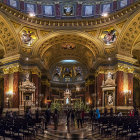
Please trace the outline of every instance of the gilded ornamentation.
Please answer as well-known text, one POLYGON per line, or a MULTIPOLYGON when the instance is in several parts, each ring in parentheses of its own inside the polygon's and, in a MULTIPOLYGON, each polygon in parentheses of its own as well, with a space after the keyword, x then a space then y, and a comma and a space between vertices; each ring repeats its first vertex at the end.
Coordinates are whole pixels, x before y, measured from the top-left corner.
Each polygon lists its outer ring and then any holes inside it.
POLYGON ((6 54, 10 54, 14 52, 17 52, 18 49, 17 44, 12 32, 9 28, 5 22, 4 20, 3 22, 3 18, 0 17, 0 37, 4 46, 5 46, 5 52, 6 54))
POLYGON ((96 36, 97 32, 97 30, 93 30, 91 31, 85 31, 88 33, 93 36, 96 36))
POLYGON ((128 73, 133 73, 134 71, 134 67, 130 65, 119 63, 118 63, 116 71, 122 71, 128 73))
MULTIPOLYGON (((111 21, 113 22, 114 20, 122 18, 130 15, 130 13, 133 13, 133 10, 137 10, 135 9, 139 7, 139 3, 140 3, 139 1, 135 3, 134 4, 127 7, 122 10, 119 11, 114 13, 115 14, 111 14, 103 20, 102 18, 100 19, 96 19, 94 18, 89 21, 91 22, 87 22, 87 20, 76 20, 78 21, 72 20, 67 21, 63 20, 50 20, 46 19, 46 20, 39 18, 30 18, 28 17, 27 19, 27 15, 10 7, 7 7, 9 6, 2 4, 4 3, 0 3, 0 9, 5 12, 14 17, 18 18, 19 22, 20 20, 24 20, 27 24, 27 22, 33 24, 37 24, 39 26, 46 26, 46 25, 50 27, 54 26, 55 27, 65 27, 63 26, 67 27, 72 26, 70 27, 75 27, 79 26, 80 28, 81 24, 83 26, 100 25, 101 24, 106 24, 110 22, 111 21)), ((66 14, 67 13, 71 13, 71 12, 70 8, 66 8, 67 10, 66 14)))
POLYGON ((22 24, 17 23, 13 21, 10 22, 12 22, 15 29, 19 29, 21 25, 22 24))
POLYGON ((22 49, 23 53, 30 54, 31 52, 31 48, 27 48, 23 47, 22 49))
POLYGON ((140 80, 140 73, 134 73, 134 76, 135 78, 140 80))
POLYGON ((32 68, 31 70, 32 74, 35 74, 39 76, 40 78, 41 76, 41 71, 37 68, 32 68))
POLYGON ((116 24, 118 28, 122 28, 126 22, 126 20, 122 22, 121 22, 117 24, 116 24))
POLYGON ((133 19, 132 23, 131 21, 128 28, 124 31, 123 36, 120 42, 120 47, 121 51, 125 52, 126 55, 126 53, 130 54, 131 52, 131 50, 135 41, 136 41, 138 34, 139 36, 140 31, 140 27, 138 23, 140 23, 139 21, 140 15, 140 14, 137 14, 133 19))
POLYGON ((47 31, 41 30, 40 32, 42 36, 48 35, 51 31, 47 31))
POLYGON ((71 50, 75 48, 75 44, 73 43, 64 43, 63 45, 62 43, 62 48, 65 49, 71 50))
POLYGON ((5 66, 3 69, 3 73, 5 74, 9 74, 22 71, 21 66, 18 64, 10 64, 12 65, 5 66))
POLYGON ((115 48, 113 47, 109 48, 105 48, 105 53, 111 55, 115 53, 115 48))

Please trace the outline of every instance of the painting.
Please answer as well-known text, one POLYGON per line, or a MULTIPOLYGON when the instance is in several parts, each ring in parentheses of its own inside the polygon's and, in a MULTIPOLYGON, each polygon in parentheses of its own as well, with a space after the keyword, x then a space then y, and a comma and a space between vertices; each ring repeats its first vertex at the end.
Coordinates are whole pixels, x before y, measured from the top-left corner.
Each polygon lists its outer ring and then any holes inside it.
POLYGON ((102 33, 101 37, 104 42, 106 45, 110 45, 114 42, 115 42, 117 37, 117 33, 115 29, 113 28, 109 28, 111 29, 104 30, 102 33))
POLYGON ((29 47, 32 46, 37 39, 37 36, 36 31, 25 27, 25 28, 22 29, 20 33, 20 37, 23 44, 29 47))

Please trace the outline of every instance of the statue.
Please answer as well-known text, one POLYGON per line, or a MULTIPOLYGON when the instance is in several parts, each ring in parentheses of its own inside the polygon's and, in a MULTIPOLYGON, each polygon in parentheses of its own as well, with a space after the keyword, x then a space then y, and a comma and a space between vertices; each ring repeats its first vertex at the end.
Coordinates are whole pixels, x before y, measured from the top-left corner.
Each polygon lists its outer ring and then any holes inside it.
POLYGON ((35 33, 28 31, 28 32, 24 30, 22 32, 21 39, 23 43, 29 45, 27 46, 31 46, 32 42, 33 44, 34 38, 33 40, 32 35, 35 33))

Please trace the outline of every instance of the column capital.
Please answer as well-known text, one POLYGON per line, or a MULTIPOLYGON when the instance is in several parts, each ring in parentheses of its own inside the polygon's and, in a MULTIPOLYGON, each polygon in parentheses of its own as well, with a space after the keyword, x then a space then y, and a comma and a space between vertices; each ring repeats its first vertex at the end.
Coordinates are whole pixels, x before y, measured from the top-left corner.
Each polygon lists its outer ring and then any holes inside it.
POLYGON ((140 80, 140 73, 134 73, 134 76, 135 78, 140 80))
POLYGON ((42 85, 48 85, 46 86, 50 87, 50 82, 47 80, 43 80, 45 81, 41 81, 42 85))
POLYGON ((7 65, 3 67, 3 73, 5 74, 9 74, 17 72, 21 72, 22 70, 22 69, 19 63, 15 63, 13 64, 7 65))
POLYGON ((39 76, 40 78, 41 76, 41 72, 38 67, 35 67, 31 69, 31 73, 39 76))
POLYGON ((118 63, 117 66, 116 71, 122 71, 128 73, 133 73, 134 71, 134 66, 132 65, 130 65, 122 63, 118 63))
POLYGON ((98 74, 104 74, 105 73, 105 69, 104 66, 99 66, 96 72, 95 76, 98 76, 98 74))

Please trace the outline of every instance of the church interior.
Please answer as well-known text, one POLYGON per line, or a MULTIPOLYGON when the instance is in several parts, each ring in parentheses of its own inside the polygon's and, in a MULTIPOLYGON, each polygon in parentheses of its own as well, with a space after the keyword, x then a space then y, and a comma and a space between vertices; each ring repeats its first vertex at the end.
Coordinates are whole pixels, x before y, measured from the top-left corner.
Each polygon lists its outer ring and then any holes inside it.
MULTIPOLYGON (((13 134, 17 130, 14 124, 10 130, 7 121, 5 117, 8 113, 13 117, 15 112, 18 122, 29 111, 33 117, 37 117, 37 121, 31 123, 35 129, 31 130, 31 137, 28 139, 65 139, 70 138, 103 139, 108 136, 112 139, 123 138, 131 138, 136 139, 140 138, 140 119, 138 116, 140 109, 140 0, 134 0, 52 0, 0 0, 0 115, 1 118, 0 123, 0 136, 14 138, 13 134), (50 109, 51 114, 59 112, 59 119, 58 123, 53 120, 54 116, 52 114, 52 123, 44 123, 45 127, 41 125, 43 113, 48 113, 50 109), (82 111, 82 118, 85 117, 83 122, 76 119, 74 127, 69 117, 78 110, 75 116, 75 120, 82 111), (12 136, 5 133, 7 129, 12 132, 12 136), (121 130, 117 129, 120 125, 115 122, 122 122, 121 130), (82 129, 78 129, 81 122, 83 123, 82 129), (97 109, 100 113, 100 118, 97 117, 97 109), (91 114, 95 111, 95 120, 91 114), (132 120, 135 125, 135 130, 132 125, 132 120), (53 130, 53 123, 57 129, 53 130), (4 126, 2 122, 6 122, 4 126), (133 132, 136 134, 133 137, 133 132)), ((25 138, 18 135, 17 140, 25 138)), ((25 120, 22 120, 21 127, 25 120)), ((26 133, 21 133, 26 137, 26 133)), ((27 121, 28 126, 31 124, 27 121)))

